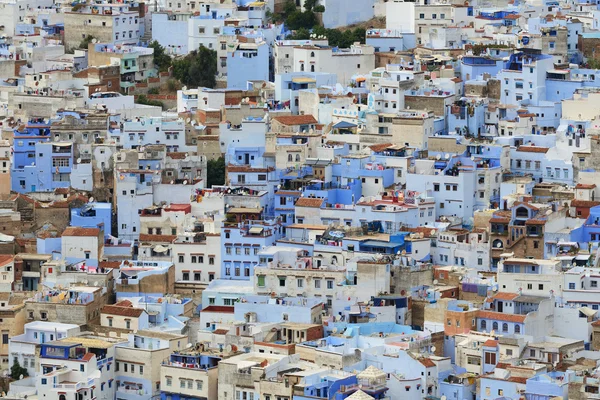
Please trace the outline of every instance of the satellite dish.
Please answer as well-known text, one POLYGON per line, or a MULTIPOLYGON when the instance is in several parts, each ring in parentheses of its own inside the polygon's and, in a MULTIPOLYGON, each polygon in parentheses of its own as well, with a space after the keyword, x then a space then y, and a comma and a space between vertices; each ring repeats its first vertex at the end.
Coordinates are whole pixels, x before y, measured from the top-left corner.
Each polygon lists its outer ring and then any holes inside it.
POLYGON ((440 398, 440 400, 447 400, 447 399, 446 395, 442 395, 440 398))
POLYGON ((187 118, 186 120, 186 124, 187 122, 188 124, 191 122, 191 118, 187 118))
POLYGON ((475 156, 473 156, 475 155, 471 156, 471 160, 474 161, 475 160, 475 156))
POLYGON ((90 41, 94 44, 95 44, 99 41, 95 38, 94 38, 90 41))
POLYGON ((501 248, 502 247, 502 243, 498 242, 496 246, 497 248, 501 248))
POLYGON ((492 329, 490 332, 491 337, 492 336, 495 336, 495 330, 492 329))
POLYGON ((335 326, 332 330, 332 333, 335 334, 339 331, 338 330, 335 326))
POLYGON ((77 160, 77 164, 80 164, 82 160, 80 159, 82 158, 78 158, 77 160))
POLYGON ((185 180, 183 181, 183 185, 185 185, 189 182, 186 180, 185 180))
POLYGON ((435 352, 437 348, 435 347, 437 346, 431 346, 431 352, 435 352))
POLYGON ((90 197, 88 201, 88 203, 90 203, 94 202, 94 198, 92 197, 90 197))
POLYGON ((432 236, 435 235, 436 232, 433 228, 430 232, 431 237, 432 236))
POLYGON ((447 160, 451 157, 450 156, 447 152, 445 155, 445 159, 447 160))
POLYGON ((437 284, 439 283, 437 279, 435 279, 434 281, 433 279, 433 284, 435 285, 439 285, 437 284))
POLYGON ((441 154, 437 154, 436 157, 437 160, 440 160, 441 158, 441 154))
POLYGON ((225 351, 229 353, 232 351, 232 347, 231 345, 227 345, 225 348, 225 351))
POLYGON ((186 346, 186 348, 191 348, 193 346, 192 343, 188 343, 186 346))
POLYGON ((404 255, 402 256, 406 255, 406 250, 402 250, 401 255, 404 255))

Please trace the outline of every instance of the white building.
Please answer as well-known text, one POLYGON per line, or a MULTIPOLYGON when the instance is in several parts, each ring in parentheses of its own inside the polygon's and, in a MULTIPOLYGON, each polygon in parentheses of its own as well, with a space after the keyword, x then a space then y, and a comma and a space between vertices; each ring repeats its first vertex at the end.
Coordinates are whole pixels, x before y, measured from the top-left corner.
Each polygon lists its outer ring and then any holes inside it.
POLYGON ((80 329, 78 325, 53 322, 39 321, 24 324, 24 334, 10 338, 9 345, 9 368, 12 368, 15 360, 19 361, 20 366, 27 369, 29 376, 36 376, 39 369, 39 348, 41 344, 58 340, 64 338, 79 335, 80 329))

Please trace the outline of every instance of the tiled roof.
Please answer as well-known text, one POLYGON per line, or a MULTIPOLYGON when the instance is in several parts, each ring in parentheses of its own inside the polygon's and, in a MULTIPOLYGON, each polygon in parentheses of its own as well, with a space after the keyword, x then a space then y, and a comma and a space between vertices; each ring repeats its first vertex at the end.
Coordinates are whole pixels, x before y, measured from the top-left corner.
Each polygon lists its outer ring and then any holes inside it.
POLYGON ((135 308, 130 306, 128 307, 113 305, 107 305, 102 308, 101 313, 106 314, 122 316, 127 317, 133 317, 137 318, 145 311, 140 308, 135 308))
POLYGON ((139 241, 142 242, 142 241, 149 242, 166 242, 170 243, 174 241, 177 237, 176 235, 156 235, 144 234, 140 234, 139 237, 139 241))
POLYGON ((427 368, 434 367, 435 367, 435 363, 429 358, 420 358, 418 361, 424 366, 427 368))
POLYGON ((572 200, 571 202, 571 206, 574 207, 579 207, 590 208, 595 206, 600 205, 600 201, 577 200, 572 200))
POLYGON ((226 306, 210 305, 202 310, 201 312, 211 312, 230 313, 234 313, 234 307, 232 306, 226 306))
POLYGON ((480 310, 477 314, 478 318, 494 320, 510 322, 517 322, 522 323, 525 321, 526 315, 508 314, 497 312, 480 310))
POLYGON ((319 198, 301 198, 297 200, 295 205, 298 207, 305 207, 320 208, 323 202, 323 199, 319 198))
POLYGON ((100 261, 99 263, 99 267, 104 268, 110 268, 115 269, 120 267, 121 262, 117 261, 100 261))
POLYGON ((592 189, 596 188, 596 185, 594 184, 586 184, 580 183, 575 186, 576 189, 592 189))
POLYGON ((524 223, 527 225, 545 225, 547 221, 546 220, 534 219, 529 219, 524 223))
POLYGON ((504 292, 498 292, 494 297, 494 299, 501 300, 513 300, 519 296, 519 294, 518 293, 504 292))
POLYGON ((521 146, 516 150, 519 152, 541 153, 547 153, 550 149, 546 147, 530 146, 521 146))
POLYGON ((226 329, 215 329, 217 330, 213 331, 213 334, 219 335, 223 335, 228 333, 229 331, 226 329))
POLYGON ((379 152, 385 150, 394 144, 390 143, 385 143, 383 144, 377 144, 369 146, 371 150, 375 152, 379 152))
POLYGON ((284 125, 292 126, 297 125, 316 124, 318 121, 311 115, 300 115, 296 116, 281 116, 273 118, 276 121, 284 125))
POLYGON ((185 152, 168 152, 166 156, 172 159, 184 159, 187 157, 187 153, 185 152))
POLYGON ((2 254, 1 256, 0 254, 0 266, 4 266, 4 265, 8 264, 14 260, 14 256, 12 255, 6 255, 2 254))
POLYGON ((496 347, 498 346, 498 342, 496 340, 488 339, 484 344, 485 347, 496 347))
POLYGON ((274 170, 273 168, 258 168, 252 167, 248 165, 235 165, 229 164, 227 167, 227 171, 230 172, 270 172, 274 170))
POLYGON ((100 229, 96 228, 92 228, 72 227, 67 227, 64 231, 62 235, 63 237, 66 236, 98 236, 100 233, 100 229))

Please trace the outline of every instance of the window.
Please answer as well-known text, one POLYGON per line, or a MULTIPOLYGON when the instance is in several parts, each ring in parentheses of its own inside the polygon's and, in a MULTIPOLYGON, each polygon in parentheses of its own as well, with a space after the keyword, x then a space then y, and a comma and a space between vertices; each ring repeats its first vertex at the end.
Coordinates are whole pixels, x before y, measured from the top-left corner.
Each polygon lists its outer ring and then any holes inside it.
POLYGON ((544 289, 544 285, 543 284, 539 284, 538 286, 538 290, 543 290, 544 289))
POLYGON ((536 356, 536 352, 535 349, 530 349, 530 357, 534 357, 536 356))
POLYGON ((279 277, 279 286, 281 287, 285 287, 286 282, 286 278, 284 277, 279 277))
POLYGON ((332 280, 328 280, 326 281, 327 283, 327 289, 333 289, 333 285, 334 281, 332 280))
POLYGON ((197 380, 196 383, 197 390, 202 390, 203 385, 203 381, 199 380, 197 380))
POLYGON ((302 278, 298 278, 297 281, 297 286, 298 288, 302 288, 303 287, 303 283, 304 283, 302 278))
POLYGON ((144 368, 141 364, 139 367, 139 373, 142 375, 144 372, 144 368))
POLYGON ((321 287, 321 280, 319 279, 314 279, 314 283, 315 289, 320 289, 321 287))
POLYGON ((52 163, 53 165, 51 166, 56 167, 68 167, 69 165, 69 158, 63 157, 56 157, 58 158, 53 158, 52 163))
POLYGON ((520 334, 521 330, 521 329, 520 325, 516 324, 514 328, 514 333, 520 334))
POLYGON ((489 364, 494 365, 496 364, 496 355, 495 353, 485 352, 485 364, 489 364))
POLYGON ((166 377, 166 386, 172 386, 172 378, 170 377, 166 377))
POLYGON ((502 331, 504 332, 508 332, 508 325, 507 323, 503 323, 502 327, 502 331))

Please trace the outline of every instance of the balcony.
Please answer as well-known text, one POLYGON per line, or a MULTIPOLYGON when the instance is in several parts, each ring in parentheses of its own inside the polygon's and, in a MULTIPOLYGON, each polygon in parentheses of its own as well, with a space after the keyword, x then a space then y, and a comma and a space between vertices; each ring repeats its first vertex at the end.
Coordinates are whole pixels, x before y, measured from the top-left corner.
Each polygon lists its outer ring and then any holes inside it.
POLYGON ((94 379, 90 378, 86 381, 82 381, 75 383, 68 382, 64 383, 55 384, 53 385, 53 389, 62 390, 77 391, 84 388, 88 388, 94 385, 94 379))

